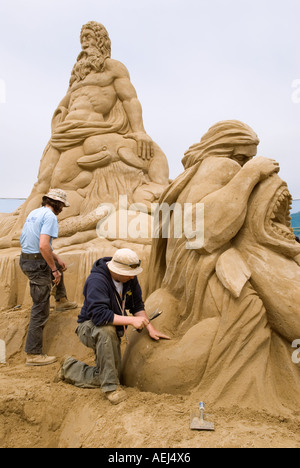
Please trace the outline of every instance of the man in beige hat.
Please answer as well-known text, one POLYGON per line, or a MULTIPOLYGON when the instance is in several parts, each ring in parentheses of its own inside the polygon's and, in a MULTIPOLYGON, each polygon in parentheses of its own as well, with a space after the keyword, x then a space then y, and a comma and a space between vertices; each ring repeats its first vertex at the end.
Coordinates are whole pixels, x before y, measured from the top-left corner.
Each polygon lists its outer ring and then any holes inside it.
POLYGON ((121 353, 120 346, 120 339, 124 334, 128 325, 132 325, 135 329, 140 330, 146 327, 151 338, 155 340, 164 339, 169 339, 169 337, 156 330, 149 321, 145 311, 141 289, 137 277, 143 270, 138 255, 130 249, 120 249, 111 257, 101 258, 94 263, 92 270, 84 286, 84 292, 85 301, 78 319, 77 335, 83 344, 93 349, 96 357, 96 366, 92 367, 70 357, 65 360, 59 374, 59 379, 80 387, 91 388, 99 387, 111 403, 117 404, 126 399, 126 393, 120 386, 121 353), (126 310, 130 311, 131 315, 127 317, 126 310))
POLYGON ((20 266, 24 274, 29 278, 30 284, 30 292, 33 302, 25 349, 27 356, 26 366, 41 366, 51 364, 56 361, 56 357, 44 355, 42 350, 43 340, 43 330, 49 316, 50 304, 50 296, 52 281, 56 286, 56 310, 60 311, 77 308, 77 304, 68 301, 63 280, 63 273, 66 269, 65 263, 53 252, 52 245, 52 239, 58 237, 58 224, 57 217, 64 207, 70 206, 65 191, 58 189, 51 189, 48 194, 43 197, 41 207, 32 211, 27 218, 22 231, 20 240, 22 252, 20 258, 20 266))

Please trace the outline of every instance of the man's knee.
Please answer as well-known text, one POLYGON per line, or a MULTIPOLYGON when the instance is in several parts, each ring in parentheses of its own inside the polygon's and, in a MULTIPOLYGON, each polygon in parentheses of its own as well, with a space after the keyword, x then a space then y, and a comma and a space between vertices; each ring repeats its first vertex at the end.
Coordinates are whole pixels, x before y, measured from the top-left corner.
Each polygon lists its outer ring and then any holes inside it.
POLYGON ((98 340, 105 340, 109 339, 110 340, 114 340, 118 339, 115 326, 111 325, 105 325, 107 326, 95 327, 93 331, 93 336, 98 340))

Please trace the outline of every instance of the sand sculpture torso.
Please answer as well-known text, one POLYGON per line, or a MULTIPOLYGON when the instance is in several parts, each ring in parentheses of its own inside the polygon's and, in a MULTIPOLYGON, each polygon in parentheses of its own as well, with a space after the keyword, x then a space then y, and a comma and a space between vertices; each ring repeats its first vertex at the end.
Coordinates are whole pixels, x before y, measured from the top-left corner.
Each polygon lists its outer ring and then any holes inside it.
MULTIPOLYGON (((145 304, 150 312, 158 306, 164 311, 157 325, 173 337, 172 341, 160 344, 160 348, 146 346, 146 337, 132 336, 124 364, 124 382, 148 391, 165 392, 185 392, 198 388, 199 398, 224 404, 256 405, 274 407, 284 405, 296 407, 299 400, 300 366, 292 362, 292 343, 300 334, 300 290, 299 245, 295 241, 290 225, 289 210, 291 198, 286 185, 276 174, 279 168, 275 161, 260 157, 254 158, 253 147, 259 143, 253 131, 239 122, 231 121, 218 124, 210 129, 198 145, 191 147, 183 161, 186 166, 185 172, 174 181, 161 199, 161 203, 178 204, 202 202, 204 206, 204 243, 199 249, 188 248, 185 236, 154 239, 150 258, 148 299, 145 304)), ((171 217, 171 234, 174 217, 174 213, 171 217)))

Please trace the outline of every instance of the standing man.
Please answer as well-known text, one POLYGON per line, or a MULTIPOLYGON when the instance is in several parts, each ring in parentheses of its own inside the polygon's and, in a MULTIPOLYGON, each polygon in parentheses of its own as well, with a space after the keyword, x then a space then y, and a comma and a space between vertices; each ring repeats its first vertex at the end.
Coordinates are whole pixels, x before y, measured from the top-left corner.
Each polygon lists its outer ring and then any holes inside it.
POLYGON ((20 258, 20 266, 24 274, 29 278, 30 284, 30 292, 33 302, 30 321, 25 349, 27 356, 26 366, 40 366, 52 364, 56 361, 56 357, 44 355, 42 351, 43 339, 43 330, 49 316, 50 306, 50 296, 52 280, 56 286, 56 310, 60 311, 77 308, 77 304, 68 301, 66 295, 62 272, 66 270, 66 264, 53 252, 52 245, 52 239, 58 237, 58 224, 57 217, 64 207, 69 206, 65 192, 59 189, 51 189, 47 195, 43 197, 41 207, 31 212, 28 216, 23 228, 20 240, 22 251, 20 258))
POLYGON ((169 340, 169 337, 156 330, 149 321, 144 309, 141 290, 137 277, 143 270, 137 254, 129 249, 119 249, 112 258, 107 256, 96 261, 87 280, 83 291, 85 298, 84 304, 78 319, 79 324, 76 332, 79 338, 84 345, 93 349, 96 357, 96 366, 92 367, 70 357, 66 359, 60 371, 59 379, 80 387, 91 388, 99 387, 112 404, 117 404, 127 398, 126 392, 120 387, 121 354, 120 339, 124 334, 128 325, 132 325, 135 329, 140 330, 146 327, 151 338, 157 341, 161 338, 169 340), (131 316, 127 316, 126 309, 130 311, 131 316))

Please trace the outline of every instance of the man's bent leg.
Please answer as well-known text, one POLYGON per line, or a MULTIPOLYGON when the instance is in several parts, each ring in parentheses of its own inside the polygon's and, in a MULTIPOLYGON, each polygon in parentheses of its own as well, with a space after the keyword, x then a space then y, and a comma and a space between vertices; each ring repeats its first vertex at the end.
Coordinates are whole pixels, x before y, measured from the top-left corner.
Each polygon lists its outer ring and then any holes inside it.
MULTIPOLYGON (((67 297, 67 294, 64 282, 64 275, 62 271, 60 270, 61 273, 61 278, 60 283, 56 286, 55 291, 55 310, 58 311, 62 312, 67 310, 76 309, 78 306, 76 302, 70 302, 67 297)), ((59 269, 61 268, 57 262, 55 266, 59 269)))
POLYGON ((63 298, 67 296, 66 290, 64 282, 64 275, 61 269, 60 268, 59 264, 55 262, 56 266, 56 268, 60 269, 61 277, 59 284, 56 287, 55 296, 55 300, 58 301, 63 298))
POLYGON ((90 388, 101 387, 102 392, 110 392, 116 390, 119 385, 119 380, 121 361, 120 340, 116 333, 115 327, 111 326, 96 327, 90 320, 78 325, 77 334, 80 340, 84 345, 93 349, 96 357, 96 367, 90 366, 82 362, 72 358, 67 358, 62 367, 62 378, 69 383, 82 388, 90 388))
POLYGON ((62 380, 66 381, 66 382, 81 388, 100 388, 99 373, 97 368, 86 364, 71 357, 70 358, 65 359, 60 372, 62 380))

